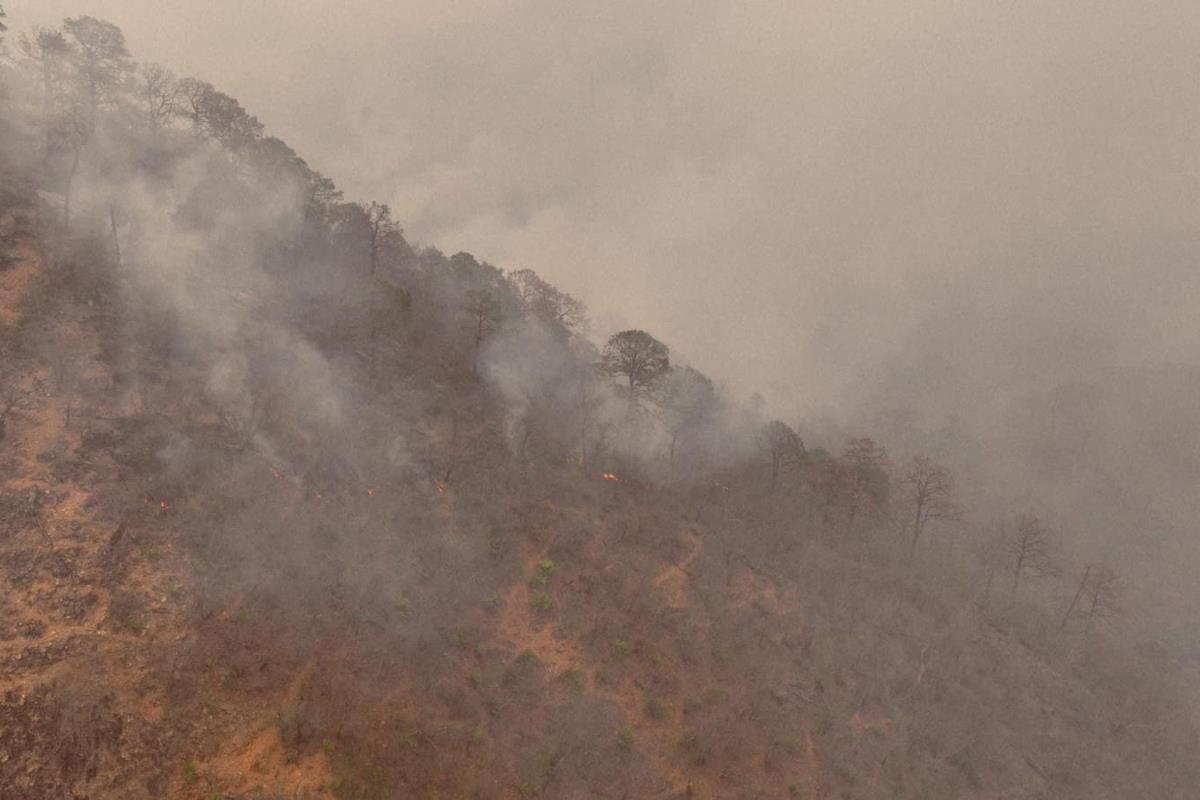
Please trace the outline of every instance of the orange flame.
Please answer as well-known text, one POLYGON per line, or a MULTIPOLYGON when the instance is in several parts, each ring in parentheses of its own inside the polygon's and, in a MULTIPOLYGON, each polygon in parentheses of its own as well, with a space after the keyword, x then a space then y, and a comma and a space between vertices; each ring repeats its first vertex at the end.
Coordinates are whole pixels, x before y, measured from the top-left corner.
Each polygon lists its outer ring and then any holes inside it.
POLYGON ((270 471, 274 479, 278 480, 282 480, 283 476, 280 471, 271 466, 270 471))
POLYGON ((374 496, 376 493, 376 489, 374 488, 368 488, 367 491, 368 496, 374 496))
POLYGON ((607 473, 607 472, 603 474, 603 480, 613 482, 620 482, 619 477, 612 473, 607 473))
POLYGON ((160 501, 160 510, 165 513, 169 510, 170 506, 167 500, 160 501))
POLYGON ((440 481, 434 480, 436 490, 439 495, 444 495, 448 490, 448 485, 440 481))

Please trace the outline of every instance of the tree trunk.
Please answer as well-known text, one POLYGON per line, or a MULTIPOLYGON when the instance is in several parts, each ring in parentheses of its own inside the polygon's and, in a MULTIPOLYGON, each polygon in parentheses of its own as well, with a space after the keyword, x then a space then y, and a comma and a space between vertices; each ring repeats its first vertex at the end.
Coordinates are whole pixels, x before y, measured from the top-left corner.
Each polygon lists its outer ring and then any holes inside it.
POLYGON ((110 221, 111 235, 114 253, 116 267, 120 270, 122 258, 115 217, 115 209, 112 203, 110 203, 110 221))
POLYGON ((377 261, 377 254, 378 226, 373 224, 371 230, 369 268, 369 276, 374 277, 376 271, 377 261))
POLYGON ((983 601, 985 605, 990 597, 990 591, 992 587, 996 572, 996 568, 993 564, 989 569, 985 587, 983 601))
POLYGON ((1087 580, 1090 574, 1091 567, 1089 565, 1085 570, 1077 590, 1060 623, 1060 630, 1064 629, 1071 615, 1075 609, 1085 589, 1087 580))
POLYGON ((923 522, 924 500, 918 497, 914 519, 913 534, 910 546, 909 561, 911 562, 915 556, 915 554, 920 537, 923 531, 923 522))
POLYGON ((72 186, 76 175, 80 160, 80 156, 81 146, 75 146, 71 169, 67 178, 64 194, 64 231, 69 233, 70 222, 71 218, 71 200, 72 186))

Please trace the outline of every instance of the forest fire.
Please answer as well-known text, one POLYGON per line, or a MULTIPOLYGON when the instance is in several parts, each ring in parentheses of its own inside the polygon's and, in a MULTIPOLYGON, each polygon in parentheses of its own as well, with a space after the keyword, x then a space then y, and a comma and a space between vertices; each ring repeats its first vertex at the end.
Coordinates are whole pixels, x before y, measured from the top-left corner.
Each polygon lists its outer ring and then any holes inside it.
POLYGON ((1200 180, 1200 159, 1189 158, 1200 111, 1187 23, 1200 24, 1200 4, 1028 3, 1017 14, 994 2, 954 15, 901 3, 743 6, 632 4, 498 4, 487 23, 365 0, 346 26, 316 25, 235 2, 180 47, 187 3, 0 1, 0 800, 51 798, 676 798, 1200 799, 1200 541, 1200 355, 1188 189, 1200 180), (312 152, 297 151, 264 122, 300 105, 315 129, 288 126, 312 152), (131 44, 179 57, 176 65, 139 60, 131 44), (353 77, 354 103, 326 89, 353 77), (133 35, 91 14, 118 11, 133 35), (575 298, 530 267, 589 294, 575 298))
MULTIPOLYGON (((170 502, 164 499, 158 503, 161 512, 166 514, 170 509, 170 502)), ((153 498, 148 495, 144 495, 143 498, 144 505, 148 506, 152 506, 154 502, 153 498)))

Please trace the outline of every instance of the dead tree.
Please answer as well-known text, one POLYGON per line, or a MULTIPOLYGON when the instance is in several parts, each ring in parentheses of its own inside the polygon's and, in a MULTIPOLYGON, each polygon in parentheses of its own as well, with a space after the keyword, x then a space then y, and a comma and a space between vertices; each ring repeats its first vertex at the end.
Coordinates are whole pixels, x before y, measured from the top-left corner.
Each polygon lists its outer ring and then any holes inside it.
POLYGON ((1010 567, 1012 578, 1010 594, 1014 600, 1021 580, 1025 575, 1039 577, 1058 575, 1058 564, 1056 556, 1056 549, 1051 532, 1037 516, 1029 513, 1018 514, 1014 525, 1003 542, 1002 548, 1010 567))
POLYGON ((1118 574, 1112 568, 1102 564, 1087 564, 1083 572, 1076 591, 1060 623, 1060 630, 1064 628, 1073 616, 1082 616, 1090 622, 1097 618, 1110 616, 1118 612, 1118 603, 1120 591, 1118 574))
POLYGON ((951 521, 961 519, 961 510, 956 501, 956 484, 953 474, 945 467, 924 456, 915 456, 903 470, 900 477, 900 485, 912 510, 912 517, 909 556, 910 561, 915 554, 919 542, 929 522, 936 520, 951 521))

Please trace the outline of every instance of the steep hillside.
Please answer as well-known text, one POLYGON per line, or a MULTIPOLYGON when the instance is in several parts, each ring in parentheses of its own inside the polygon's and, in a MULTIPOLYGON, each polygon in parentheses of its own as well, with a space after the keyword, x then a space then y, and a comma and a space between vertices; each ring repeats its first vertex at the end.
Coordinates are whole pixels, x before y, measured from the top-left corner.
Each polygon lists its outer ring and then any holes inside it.
POLYGON ((65 22, 62 43, 43 38, 6 77, 15 100, 4 111, 0 364, 4 436, 0 444, 0 798, 344 799, 429 798, 1193 798, 1200 783, 1196 713, 1176 665, 1157 652, 1138 652, 1104 617, 1118 610, 1087 564, 1072 603, 1059 602, 1058 556, 1006 561, 1016 536, 1049 535, 1037 517, 1023 513, 992 538, 957 506, 953 476, 924 456, 896 466, 873 440, 851 439, 839 455, 803 444, 792 427, 742 406, 644 330, 619 331, 596 346, 583 304, 534 275, 410 245, 384 205, 352 203, 229 97, 199 80, 174 81, 172 114, 156 116, 150 72, 136 73, 143 94, 126 92, 135 70, 116 27, 85 17, 65 22), (97 93, 84 77, 123 75, 97 93))
POLYGON ((161 465, 173 429, 197 440, 222 435, 216 413, 197 404, 194 372, 166 362, 156 367, 156 410, 133 414, 113 400, 114 373, 99 342, 111 308, 77 299, 49 273, 28 231, 18 237, 16 264, 0 275, 10 351, 5 370, 17 394, 6 424, 2 561, 5 595, 2 786, 13 797, 385 797, 398 796, 587 797, 1186 797, 1194 779, 1195 732, 1171 692, 1146 683, 1143 666, 1102 643, 984 612, 943 575, 888 566, 889 551, 858 537, 836 541, 748 470, 686 490, 529 467, 477 469, 448 484, 314 487, 256 452, 242 453, 233 472, 172 481, 161 465), (59 383, 42 341, 72 341, 76 376, 59 383))

